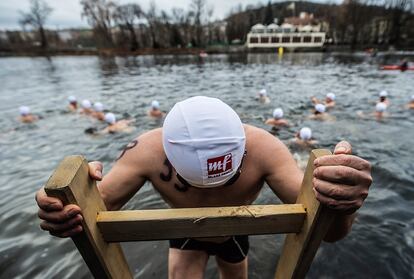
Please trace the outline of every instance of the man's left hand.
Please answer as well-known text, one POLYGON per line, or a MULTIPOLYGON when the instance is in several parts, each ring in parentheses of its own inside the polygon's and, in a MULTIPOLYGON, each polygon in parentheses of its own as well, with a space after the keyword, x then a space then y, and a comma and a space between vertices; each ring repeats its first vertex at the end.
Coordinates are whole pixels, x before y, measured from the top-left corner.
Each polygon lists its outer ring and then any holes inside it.
POLYGON ((352 155, 352 148, 350 144, 344 140, 337 144, 333 155, 324 156, 317 159, 314 162, 315 169, 313 174, 314 176, 313 180, 314 190, 317 199, 323 204, 333 209, 346 214, 352 214, 361 207, 368 194, 369 188, 372 182, 371 171, 371 166, 369 162, 359 157, 352 155))

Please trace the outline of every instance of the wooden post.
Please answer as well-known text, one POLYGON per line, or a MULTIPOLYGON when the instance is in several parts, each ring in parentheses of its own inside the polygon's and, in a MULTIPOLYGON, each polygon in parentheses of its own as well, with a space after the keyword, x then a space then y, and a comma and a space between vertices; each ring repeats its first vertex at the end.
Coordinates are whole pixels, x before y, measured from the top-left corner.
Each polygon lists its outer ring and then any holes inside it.
POLYGON ((96 186, 96 182, 89 177, 88 162, 81 156, 69 156, 64 159, 46 183, 45 190, 48 196, 59 198, 64 205, 71 204, 76 204, 81 208, 83 219, 82 224, 83 228, 83 232, 79 235, 72 238, 94 277, 107 279, 116 278, 132 278, 130 271, 122 250, 119 244, 111 243, 106 243, 103 239, 96 224, 97 212, 106 210, 104 203, 100 196, 96 186))
POLYGON ((334 216, 333 212, 319 203, 316 199, 313 190, 313 183, 312 183, 314 167, 313 161, 319 157, 332 154, 329 150, 316 149, 311 152, 302 184, 301 191, 296 202, 302 204, 307 212, 307 215, 301 232, 296 234, 287 234, 283 249, 279 261, 275 276, 276 279, 299 278, 304 278, 318 249, 320 244, 333 220, 334 216))

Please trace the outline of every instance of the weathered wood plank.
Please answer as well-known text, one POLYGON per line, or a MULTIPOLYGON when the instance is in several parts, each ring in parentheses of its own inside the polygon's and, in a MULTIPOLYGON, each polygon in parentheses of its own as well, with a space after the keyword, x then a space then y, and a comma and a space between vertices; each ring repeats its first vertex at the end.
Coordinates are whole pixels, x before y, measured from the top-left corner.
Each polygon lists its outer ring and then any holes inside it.
POLYGON ((82 223, 84 230, 80 235, 72 238, 90 270, 95 278, 132 278, 131 274, 123 253, 122 249, 119 244, 111 243, 106 243, 102 237, 96 224, 97 212, 107 210, 96 187, 96 182, 89 177, 87 161, 81 156, 69 156, 64 159, 47 182, 45 186, 45 190, 48 196, 57 197, 65 204, 77 204, 82 209, 83 221, 82 223))
POLYGON ((302 205, 296 204, 294 205, 255 205, 235 207, 220 207, 198 208, 172 209, 150 210, 121 211, 117 212, 113 211, 99 212, 97 219, 97 223, 105 241, 110 242, 153 240, 158 240, 188 237, 213 237, 222 236, 267 234, 299 232, 302 226, 306 213, 302 205))
POLYGON ((316 149, 311 152, 310 156, 302 184, 301 191, 296 202, 304 205, 307 212, 303 227, 300 233, 287 235, 279 261, 275 276, 276 279, 300 278, 304 278, 309 268, 321 242, 325 235, 334 217, 333 212, 319 203, 316 199, 313 190, 313 183, 312 183, 314 167, 313 161, 319 157, 332 154, 329 150, 316 149))

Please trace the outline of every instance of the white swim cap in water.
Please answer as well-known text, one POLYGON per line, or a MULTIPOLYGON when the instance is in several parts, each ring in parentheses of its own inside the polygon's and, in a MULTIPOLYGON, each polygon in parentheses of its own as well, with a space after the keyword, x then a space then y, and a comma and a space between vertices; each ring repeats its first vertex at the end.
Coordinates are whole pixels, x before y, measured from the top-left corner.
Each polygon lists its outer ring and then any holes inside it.
POLYGON ((274 109, 273 113, 273 117, 276 119, 281 119, 283 117, 283 113, 284 114, 282 109, 281 108, 277 108, 275 109, 274 109))
POLYGON ((104 109, 103 104, 99 102, 95 102, 93 106, 95 111, 100 112, 102 112, 104 109))
POLYGON ((93 106, 92 105, 90 101, 85 99, 86 100, 83 100, 81 104, 83 108, 88 109, 89 109, 93 106))
POLYGON ((334 101, 336 97, 334 93, 328 93, 326 96, 327 98, 333 101, 334 101))
POLYGON ((385 103, 381 102, 377 103, 376 107, 376 111, 379 112, 385 112, 387 108, 387 105, 385 103))
POLYGON ((151 102, 151 107, 154 109, 159 109, 160 105, 158 101, 154 100, 151 102))
POLYGON ((388 96, 388 92, 384 90, 380 92, 379 96, 382 97, 387 97, 388 96))
POLYGON ((325 105, 321 104, 316 104, 315 106, 315 110, 320 113, 324 113, 326 110, 326 109, 325 105))
POLYGON ((267 90, 266 89, 262 89, 261 91, 260 89, 259 95, 262 96, 267 96, 267 90))
POLYGON ((20 106, 19 109, 20 115, 25 116, 29 114, 30 112, 30 108, 27 106, 20 106))
POLYGON ((246 137, 242 123, 239 117, 233 109, 219 99, 200 96, 196 96, 175 104, 166 117, 163 126, 163 144, 164 150, 168 159, 178 174, 193 186, 203 188, 208 188, 220 186, 224 184, 236 174, 241 163, 245 150, 246 137))
POLYGON ((303 129, 302 127, 299 133, 299 137, 303 140, 310 140, 312 137, 312 133, 311 129, 307 127, 303 127, 303 129))
POLYGON ((411 96, 411 101, 414 101, 414 95, 411 96))
POLYGON ((104 120, 109 124, 114 124, 116 122, 116 118, 114 114, 112 113, 106 113, 105 116, 104 120))
POLYGON ((77 100, 75 96, 69 96, 68 99, 69 102, 72 103, 77 102, 77 100))

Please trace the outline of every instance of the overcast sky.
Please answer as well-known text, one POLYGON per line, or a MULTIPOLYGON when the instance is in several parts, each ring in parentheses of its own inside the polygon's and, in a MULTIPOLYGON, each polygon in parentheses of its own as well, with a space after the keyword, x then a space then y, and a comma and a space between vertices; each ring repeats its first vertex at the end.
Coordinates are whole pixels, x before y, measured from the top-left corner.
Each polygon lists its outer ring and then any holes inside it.
MULTIPOLYGON (((48 27, 53 28, 62 28, 87 26, 86 21, 81 19, 81 7, 78 0, 43 0, 46 2, 54 9, 47 23, 48 27)), ((19 11, 27 11, 29 8, 29 0, 0 0, 0 29, 19 29, 18 21, 19 17, 19 11)), ((213 6, 214 10, 213 18, 224 18, 232 8, 242 3, 244 7, 249 4, 267 3, 267 0, 207 0, 208 6, 213 6)), ((154 0, 158 8, 170 12, 172 7, 179 7, 187 10, 191 1, 192 0, 154 0)), ((139 3, 145 10, 149 6, 150 0, 116 0, 114 1, 120 4, 129 3, 139 3)))

